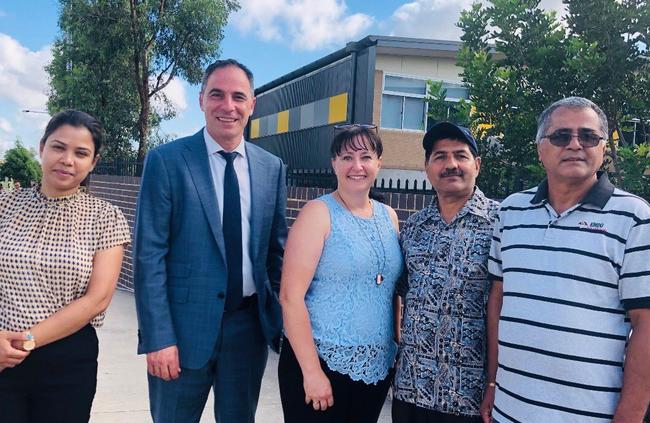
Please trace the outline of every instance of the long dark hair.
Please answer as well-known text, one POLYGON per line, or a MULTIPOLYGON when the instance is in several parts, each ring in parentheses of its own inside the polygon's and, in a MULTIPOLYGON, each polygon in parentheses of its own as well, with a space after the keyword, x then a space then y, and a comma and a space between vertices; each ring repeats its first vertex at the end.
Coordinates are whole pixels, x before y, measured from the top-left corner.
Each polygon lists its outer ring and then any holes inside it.
MULTIPOLYGON (((381 139, 377 132, 376 127, 371 125, 363 125, 353 124, 336 127, 336 133, 330 145, 330 155, 332 160, 341 154, 344 150, 350 150, 355 151, 368 149, 376 154, 378 158, 381 158, 383 151, 383 147, 381 139)), ((370 198, 383 203, 384 201, 384 195, 372 186, 369 193, 370 198)))

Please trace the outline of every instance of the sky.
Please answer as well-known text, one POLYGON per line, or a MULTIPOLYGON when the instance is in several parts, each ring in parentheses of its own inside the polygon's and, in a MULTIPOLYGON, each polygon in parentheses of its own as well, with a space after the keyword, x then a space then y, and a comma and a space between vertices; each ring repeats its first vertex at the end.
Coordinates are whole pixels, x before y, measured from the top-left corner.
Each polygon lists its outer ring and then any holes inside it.
MULTIPOLYGON (((344 47, 347 42, 360 40, 368 35, 388 35, 458 41, 461 34, 456 25, 461 10, 470 6, 473 0, 415 0, 411 1, 377 0, 239 0, 240 10, 230 16, 221 45, 221 58, 235 58, 249 67, 255 75, 255 84, 259 86, 344 47)), ((25 146, 36 148, 49 117, 46 113, 37 113, 46 110, 48 76, 44 69, 51 59, 51 46, 60 34, 57 26, 58 0, 0 0, 0 157, 20 138, 25 146)), ((203 127, 203 116, 198 104, 198 87, 176 78, 166 89, 165 93, 175 107, 178 115, 161 126, 161 133, 173 137, 188 135, 203 127)), ((542 7, 562 11, 561 0, 542 0, 542 7)))

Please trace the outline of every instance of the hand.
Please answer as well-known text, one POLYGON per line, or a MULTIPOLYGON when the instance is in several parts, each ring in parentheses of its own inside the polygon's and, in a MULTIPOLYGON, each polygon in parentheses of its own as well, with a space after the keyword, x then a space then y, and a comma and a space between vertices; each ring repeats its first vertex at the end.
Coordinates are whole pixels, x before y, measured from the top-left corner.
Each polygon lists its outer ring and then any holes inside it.
POLYGON ((147 353, 147 369, 149 374, 167 381, 179 378, 181 370, 179 362, 178 349, 176 345, 174 345, 151 353, 147 353))
POLYGON ((19 364, 31 353, 22 349, 22 341, 26 340, 26 337, 24 333, 20 332, 0 331, 0 372, 6 368, 12 368, 19 364))
POLYGON ((483 423, 492 423, 492 411, 494 403, 495 395, 495 386, 487 386, 484 395, 483 399, 480 406, 480 413, 483 423))
POLYGON ((334 404, 333 394, 330 382, 324 372, 320 368, 312 374, 304 374, 304 380, 305 402, 307 405, 311 402, 314 409, 315 410, 325 411, 328 407, 332 407, 334 404))

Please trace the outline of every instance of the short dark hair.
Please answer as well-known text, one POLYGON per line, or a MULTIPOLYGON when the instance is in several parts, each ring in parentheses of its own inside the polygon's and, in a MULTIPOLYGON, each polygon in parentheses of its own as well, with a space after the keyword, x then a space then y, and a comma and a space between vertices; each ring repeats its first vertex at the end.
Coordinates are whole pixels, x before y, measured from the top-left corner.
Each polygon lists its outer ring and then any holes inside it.
POLYGON ((100 122, 93 116, 85 112, 80 111, 78 110, 70 109, 56 113, 50 120, 47 125, 43 136, 40 141, 41 146, 44 145, 48 137, 61 126, 68 125, 78 128, 85 127, 91 134, 95 150, 93 157, 97 157, 99 154, 103 144, 104 136, 104 131, 100 122))
POLYGON ((369 149, 377 154, 377 157, 381 157, 383 152, 383 147, 382 142, 375 128, 370 128, 362 126, 351 126, 337 131, 330 145, 330 155, 332 160, 340 155, 344 149, 348 149, 356 151, 365 149, 366 145, 369 149), (364 144, 363 140, 367 140, 367 143, 364 144))
POLYGON ((234 66, 242 70, 245 74, 250 84, 251 92, 255 91, 254 90, 254 77, 252 71, 247 67, 234 59, 226 59, 222 60, 218 60, 210 64, 206 69, 203 76, 201 87, 201 92, 203 92, 210 76, 215 70, 226 67, 230 66, 234 66))

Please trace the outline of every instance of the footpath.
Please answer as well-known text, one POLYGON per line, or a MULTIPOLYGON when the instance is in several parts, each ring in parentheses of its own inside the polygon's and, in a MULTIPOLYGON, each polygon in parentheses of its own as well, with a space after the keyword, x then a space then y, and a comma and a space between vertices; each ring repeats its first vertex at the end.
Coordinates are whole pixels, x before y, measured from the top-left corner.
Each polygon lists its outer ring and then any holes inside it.
MULTIPOLYGON (((117 291, 108 310, 104 326, 98 330, 100 346, 97 390, 92 409, 90 423, 151 423, 148 405, 148 398, 145 357, 136 355, 137 337, 137 324, 133 294, 125 291, 117 291)), ((278 389, 277 372, 278 355, 271 351, 263 380, 260 398, 256 416, 256 423, 282 423, 282 413, 278 389)), ((214 423, 212 394, 211 393, 200 423, 214 423)), ((388 399, 382 411, 379 423, 390 423, 390 403, 388 399)))

